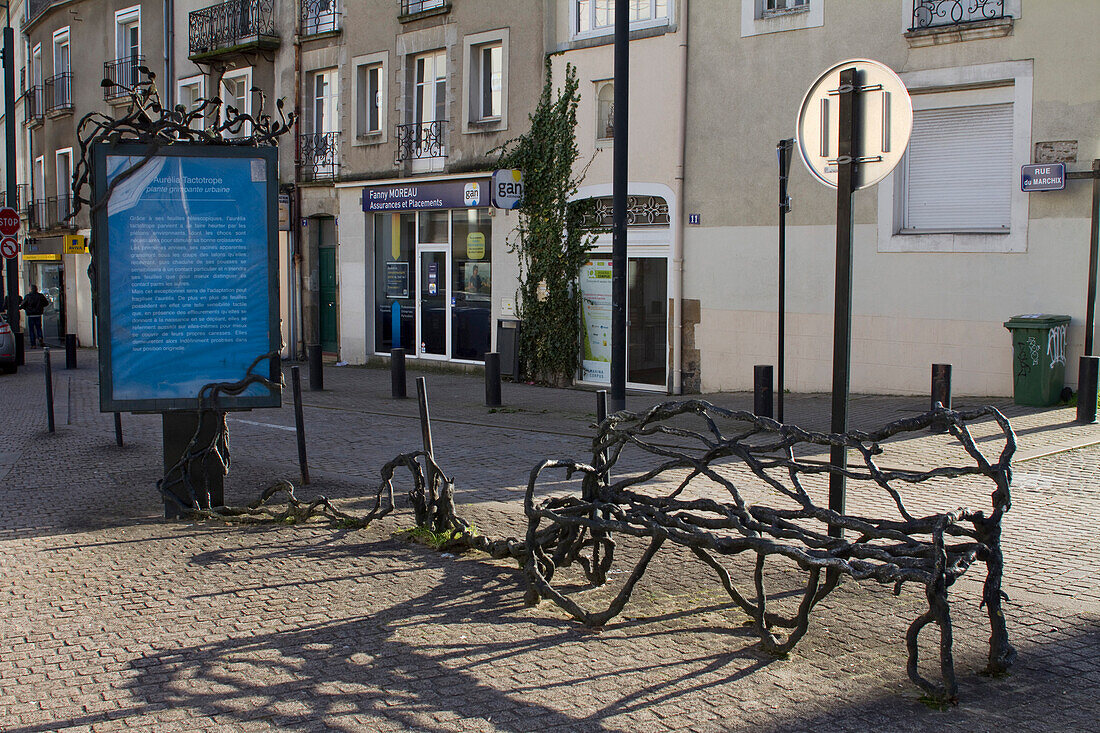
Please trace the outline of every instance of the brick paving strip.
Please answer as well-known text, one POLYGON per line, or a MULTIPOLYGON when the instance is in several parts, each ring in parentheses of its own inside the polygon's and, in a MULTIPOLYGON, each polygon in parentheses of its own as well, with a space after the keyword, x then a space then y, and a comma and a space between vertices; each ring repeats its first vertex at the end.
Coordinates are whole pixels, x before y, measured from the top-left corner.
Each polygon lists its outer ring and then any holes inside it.
MULTIPOLYGON (((1021 656, 1011 675, 996 679, 981 677, 988 632, 974 579, 964 578, 952 591, 961 705, 943 712, 923 706, 905 675, 904 629, 924 606, 920 591, 847 582, 814 613, 809 634, 786 660, 762 656, 741 615, 699 563, 674 548, 659 555, 623 616, 599 632, 576 625, 550 604, 526 609, 516 567, 477 556, 450 558, 392 536, 412 522, 406 511, 358 533, 321 527, 243 528, 164 522, 154 487, 160 458, 160 422, 157 416, 123 416, 127 447, 115 447, 111 416, 99 414, 94 368, 57 372, 58 433, 46 434, 40 356, 0 384, 0 623, 0 729, 7 731, 102 730, 223 730, 636 731, 1095 730, 1100 714, 1100 544, 1095 527, 1100 501, 1100 427, 1073 425, 1072 409, 1020 409, 998 399, 1020 435, 1021 452, 1005 527, 1008 631, 1021 656)), ((522 533, 525 524, 520 503, 529 467, 544 456, 584 458, 595 410, 591 393, 505 384, 503 411, 482 407, 480 378, 433 373, 429 377, 438 459, 458 480, 460 510, 487 533, 522 533)), ((375 369, 329 368, 324 378, 330 390, 304 395, 313 485, 299 490, 304 497, 323 492, 353 510, 372 498, 380 463, 420 443, 414 403, 389 401, 389 374, 375 369)), ((272 480, 297 474, 292 418, 289 402, 283 409, 232 415, 233 467, 226 483, 230 501, 247 502, 272 480)), ((854 427, 874 427, 925 408, 928 398, 855 397, 851 403, 854 427)), ((792 395, 787 400, 790 421, 817 429, 828 423, 828 397, 792 395)), ((938 437, 926 436, 888 446, 904 462, 932 461, 938 437)), ((951 506, 967 487, 942 485, 943 495, 919 497, 932 505, 951 506)), ((723 406, 748 407, 752 395, 713 395, 723 406)), ((663 398, 632 395, 632 410, 663 398)), ((94 353, 81 351, 81 364, 94 364, 94 353)), ((623 569, 633 550, 624 542, 623 569)))

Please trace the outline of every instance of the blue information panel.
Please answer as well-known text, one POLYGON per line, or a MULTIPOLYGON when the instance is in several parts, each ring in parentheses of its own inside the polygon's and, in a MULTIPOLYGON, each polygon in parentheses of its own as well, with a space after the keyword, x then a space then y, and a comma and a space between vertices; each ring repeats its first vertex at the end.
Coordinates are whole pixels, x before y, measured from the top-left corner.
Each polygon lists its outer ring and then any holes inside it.
MULTIPOLYGON (((157 411, 198 408, 198 393, 206 383, 240 381, 256 358, 278 351, 275 180, 275 150, 203 146, 169 147, 145 161, 145 146, 119 146, 96 149, 97 199, 114 183, 108 203, 95 219, 101 359, 101 410, 106 411, 157 411)), ((237 396, 222 396, 219 409, 244 409, 280 405, 280 394, 256 383, 237 396)), ((253 373, 278 379, 278 358, 263 359, 253 373)))

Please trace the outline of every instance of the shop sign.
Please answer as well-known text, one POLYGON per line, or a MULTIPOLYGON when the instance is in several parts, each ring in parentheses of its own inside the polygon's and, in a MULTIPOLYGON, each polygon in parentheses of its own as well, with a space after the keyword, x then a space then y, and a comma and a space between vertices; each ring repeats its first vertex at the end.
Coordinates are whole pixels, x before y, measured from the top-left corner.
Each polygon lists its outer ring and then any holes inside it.
POLYGON ((64 254, 83 254, 87 253, 86 239, 84 235, 64 235, 63 240, 63 250, 64 254))
POLYGON ((467 255, 469 259, 476 260, 484 259, 485 254, 485 246, 486 242, 484 233, 478 232, 472 232, 467 235, 467 255))
POLYGON ((59 262, 63 260, 61 254, 51 253, 29 254, 25 253, 22 258, 25 262, 35 261, 46 262, 59 262))
POLYGON ((365 212, 391 212, 478 207, 487 204, 489 179, 470 180, 461 179, 457 180, 423 182, 409 182, 392 185, 363 187, 362 206, 365 212))
POLYGON ((396 299, 403 299, 409 297, 409 264, 402 262, 386 262, 386 297, 396 299))
POLYGON ((504 209, 518 209, 523 198, 524 186, 521 171, 516 169, 502 169, 494 172, 492 179, 492 203, 494 207, 504 209))

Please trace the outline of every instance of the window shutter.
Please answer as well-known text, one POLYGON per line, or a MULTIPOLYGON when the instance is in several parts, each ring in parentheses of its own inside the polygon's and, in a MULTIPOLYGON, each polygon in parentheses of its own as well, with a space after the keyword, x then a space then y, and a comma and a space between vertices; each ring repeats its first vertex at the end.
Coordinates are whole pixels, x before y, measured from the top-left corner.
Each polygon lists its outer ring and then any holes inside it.
POLYGON ((991 105, 915 111, 913 130, 907 154, 906 189, 903 229, 911 231, 1009 231, 1013 177, 1012 160, 1013 104, 991 105))

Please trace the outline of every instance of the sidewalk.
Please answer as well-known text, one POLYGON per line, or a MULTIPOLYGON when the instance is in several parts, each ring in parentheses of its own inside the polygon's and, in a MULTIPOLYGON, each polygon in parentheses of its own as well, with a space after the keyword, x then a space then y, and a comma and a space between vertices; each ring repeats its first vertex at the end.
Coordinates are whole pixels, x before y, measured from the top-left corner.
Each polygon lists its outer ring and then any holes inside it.
MULTIPOLYGON (((976 581, 966 577, 951 590, 961 705, 943 712, 924 706, 905 675, 905 629, 925 605, 920 591, 847 582, 822 603, 800 645, 785 660, 763 656, 713 576, 685 552, 662 550, 622 615, 599 633, 580 627, 549 603, 527 609, 515 566, 476 555, 451 559, 393 536, 412 523, 406 507, 364 531, 348 532, 321 525, 251 529, 164 521, 155 487, 161 461, 160 416, 123 415, 125 447, 115 446, 112 415, 99 413, 94 352, 81 349, 77 371, 65 371, 63 352, 55 352, 56 434, 47 434, 41 352, 17 375, 0 378, 0 728, 6 731, 102 730, 585 731, 1093 731, 1100 711, 1100 537, 1100 426, 1075 426, 1073 409, 1024 409, 996 399, 1020 435, 1011 510, 1005 521, 1007 620, 1020 660, 1007 678, 981 677, 988 632, 976 581)), ((457 480, 459 511, 490 535, 524 531, 521 500, 530 466, 545 456, 585 458, 596 410, 593 392, 504 384, 504 408, 486 409, 481 378, 430 372, 427 377, 437 457, 457 480)), ((303 394, 312 484, 298 488, 302 499, 325 494, 353 512, 370 509, 382 462, 421 445, 413 377, 409 372, 409 401, 391 401, 388 370, 327 367, 324 391, 303 394)), ((293 409, 288 393, 282 408, 230 415, 232 462, 226 498, 244 504, 275 479, 298 478, 293 409)), ((924 411, 928 398, 854 396, 851 403, 852 428, 871 428, 924 411)), ((831 402, 826 395, 787 395, 790 422, 827 429, 831 402)), ((890 446, 915 460, 933 460, 937 437, 922 434, 890 446)), ((726 407, 750 408, 748 393, 705 396, 726 407)), ((627 407, 641 409, 666 396, 632 394, 627 407)), ((767 579, 776 592, 789 590, 782 567, 767 579)), ((936 635, 921 636, 928 661, 936 635)), ((985 404, 982 400, 958 399, 956 408, 985 404)), ((734 567, 741 586, 752 571, 734 567)), ((621 544, 624 563, 635 550, 621 544)))

